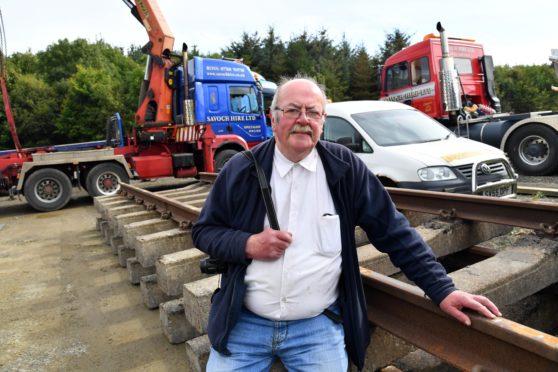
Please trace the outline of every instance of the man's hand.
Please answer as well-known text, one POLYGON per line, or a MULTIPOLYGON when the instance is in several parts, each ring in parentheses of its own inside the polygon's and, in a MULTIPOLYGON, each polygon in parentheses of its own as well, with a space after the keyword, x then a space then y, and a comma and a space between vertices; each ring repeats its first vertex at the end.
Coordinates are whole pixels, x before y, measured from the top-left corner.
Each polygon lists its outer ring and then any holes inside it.
POLYGON ((292 237, 290 233, 283 231, 279 231, 268 228, 260 233, 251 235, 247 241, 245 249, 246 255, 249 258, 261 260, 275 260, 281 257, 292 241, 292 237))
POLYGON ((480 295, 475 295, 465 292, 457 290, 449 294, 439 305, 442 311, 457 319, 459 321, 469 326, 471 322, 470 318, 465 313, 461 311, 464 308, 468 308, 474 310, 491 319, 502 315, 495 304, 485 297, 480 295))

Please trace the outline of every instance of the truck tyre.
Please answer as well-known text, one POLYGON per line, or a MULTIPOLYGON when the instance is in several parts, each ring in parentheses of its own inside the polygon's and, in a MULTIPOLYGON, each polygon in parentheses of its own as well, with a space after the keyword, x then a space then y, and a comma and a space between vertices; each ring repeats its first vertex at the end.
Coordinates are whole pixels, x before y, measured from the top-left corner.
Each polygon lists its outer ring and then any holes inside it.
POLYGON ((224 166, 228 160, 238 153, 238 151, 233 149, 226 149, 219 151, 216 155, 214 161, 214 168, 216 172, 219 172, 224 166))
POLYGON ((507 153, 517 172, 524 175, 537 176, 543 176, 554 172, 558 167, 558 135, 555 131, 546 126, 538 124, 528 124, 516 130, 510 139, 507 148, 507 153))
POLYGON ((115 195, 120 188, 120 183, 128 183, 129 179, 128 175, 122 166, 112 163, 101 163, 92 168, 88 173, 86 179, 86 188, 90 196, 94 197, 99 196, 106 196, 115 195))
POLYGON ((63 208, 69 201, 71 197, 71 191, 72 187, 71 182, 67 175, 58 169, 50 168, 44 168, 36 171, 29 176, 25 182, 24 189, 24 195, 28 203, 35 209, 42 212, 54 211, 63 208))

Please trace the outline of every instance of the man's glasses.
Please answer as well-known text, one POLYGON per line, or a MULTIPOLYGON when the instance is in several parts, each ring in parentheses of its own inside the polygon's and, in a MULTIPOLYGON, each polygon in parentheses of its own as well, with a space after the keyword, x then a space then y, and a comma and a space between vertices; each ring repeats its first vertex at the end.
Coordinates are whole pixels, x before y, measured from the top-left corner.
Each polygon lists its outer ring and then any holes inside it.
POLYGON ((298 119, 304 111, 306 118, 307 118, 313 121, 319 121, 324 115, 325 113, 314 110, 303 110, 296 108, 292 107, 286 108, 282 108, 276 107, 275 110, 282 111, 285 118, 293 120, 298 119))

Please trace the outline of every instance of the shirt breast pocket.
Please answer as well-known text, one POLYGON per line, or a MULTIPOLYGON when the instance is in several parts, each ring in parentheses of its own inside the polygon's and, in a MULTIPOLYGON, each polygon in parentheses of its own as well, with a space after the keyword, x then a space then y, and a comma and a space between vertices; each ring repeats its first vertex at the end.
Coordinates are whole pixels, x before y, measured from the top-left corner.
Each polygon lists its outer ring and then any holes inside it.
POLYGON ((319 253, 329 256, 333 256, 340 253, 341 249, 341 241, 340 222, 339 215, 331 215, 327 214, 323 215, 319 218, 319 253))

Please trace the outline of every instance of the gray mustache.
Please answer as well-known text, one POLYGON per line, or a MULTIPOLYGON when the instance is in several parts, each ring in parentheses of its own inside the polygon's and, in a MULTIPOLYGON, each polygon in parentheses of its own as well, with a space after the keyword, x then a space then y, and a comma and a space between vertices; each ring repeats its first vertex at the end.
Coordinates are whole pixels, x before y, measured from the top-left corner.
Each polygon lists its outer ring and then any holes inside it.
POLYGON ((312 135, 313 133, 313 132, 310 126, 296 124, 290 129, 289 134, 294 133, 303 133, 312 135))

